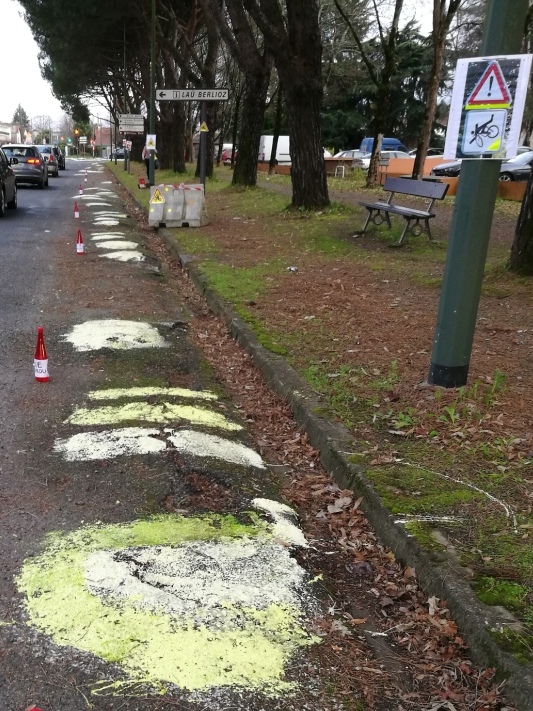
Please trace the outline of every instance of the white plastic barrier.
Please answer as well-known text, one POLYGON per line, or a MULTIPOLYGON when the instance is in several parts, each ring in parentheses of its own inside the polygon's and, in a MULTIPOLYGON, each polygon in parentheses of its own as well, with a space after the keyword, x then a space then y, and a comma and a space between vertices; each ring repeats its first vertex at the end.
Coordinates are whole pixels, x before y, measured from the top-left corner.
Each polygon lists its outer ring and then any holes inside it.
POLYGON ((176 185, 158 185, 150 187, 149 225, 156 228, 161 226, 172 227, 199 227, 208 224, 208 219, 203 184, 182 184, 176 185))

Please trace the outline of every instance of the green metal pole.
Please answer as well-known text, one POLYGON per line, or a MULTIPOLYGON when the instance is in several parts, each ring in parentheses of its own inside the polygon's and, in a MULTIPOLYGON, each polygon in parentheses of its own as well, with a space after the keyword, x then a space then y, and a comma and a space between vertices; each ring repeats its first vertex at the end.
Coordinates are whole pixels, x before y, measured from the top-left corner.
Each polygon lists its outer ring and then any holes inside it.
MULTIPOLYGON (((497 193, 501 160, 463 160, 452 222, 428 380, 430 384, 451 388, 466 385, 468 374, 472 347, 494 209, 497 193)), ((529 0, 489 0, 480 56, 518 54, 521 48, 529 0)))
MULTIPOLYGON (((150 97, 149 118, 150 134, 155 135, 155 72, 156 50, 156 34, 155 30, 156 20, 156 0, 152 0, 151 13, 151 59, 150 82, 150 97)), ((155 184, 155 150, 151 148, 150 152, 148 178, 150 186, 155 184)))

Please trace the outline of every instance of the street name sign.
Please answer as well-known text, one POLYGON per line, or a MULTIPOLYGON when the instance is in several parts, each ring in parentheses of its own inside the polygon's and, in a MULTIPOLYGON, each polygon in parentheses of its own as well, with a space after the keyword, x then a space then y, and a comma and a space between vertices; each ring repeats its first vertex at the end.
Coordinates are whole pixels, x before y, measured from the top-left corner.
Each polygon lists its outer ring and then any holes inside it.
POLYGON ((125 133, 144 133, 144 117, 139 114, 119 114, 119 131, 125 133))
POLYGON ((85 136, 81 136, 80 138, 79 136, 78 142, 81 144, 86 144, 87 142, 87 137, 85 136))
POLYGON ((224 101, 229 99, 229 90, 226 88, 219 88, 217 89, 160 89, 156 90, 156 100, 162 101, 224 101))

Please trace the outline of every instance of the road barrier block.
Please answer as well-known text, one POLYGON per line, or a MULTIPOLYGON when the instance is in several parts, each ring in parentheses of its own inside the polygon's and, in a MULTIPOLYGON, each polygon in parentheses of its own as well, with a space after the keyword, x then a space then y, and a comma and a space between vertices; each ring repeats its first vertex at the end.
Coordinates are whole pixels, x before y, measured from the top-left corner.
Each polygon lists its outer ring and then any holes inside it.
POLYGON ((169 185, 163 184, 150 187, 149 225, 156 228, 161 226, 172 227, 199 227, 208 224, 208 219, 203 184, 182 184, 176 185, 169 185))

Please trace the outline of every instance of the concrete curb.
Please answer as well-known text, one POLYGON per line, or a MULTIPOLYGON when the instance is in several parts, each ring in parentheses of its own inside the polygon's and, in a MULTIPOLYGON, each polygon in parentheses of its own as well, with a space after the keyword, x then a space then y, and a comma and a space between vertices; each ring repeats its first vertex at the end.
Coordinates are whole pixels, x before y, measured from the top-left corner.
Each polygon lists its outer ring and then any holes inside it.
POLYGON ((204 297, 211 310, 225 321, 233 337, 251 356, 272 390, 290 404, 296 422, 307 433, 312 446, 320 452, 321 463, 341 487, 353 490, 356 495, 364 497, 361 507, 383 544, 390 548, 398 559, 416 569, 419 582, 426 593, 444 599, 470 648, 470 656, 480 666, 497 668, 499 681, 505 681, 504 693, 522 711, 533 711, 533 664, 520 664, 511 654, 502 650, 490 634, 490 630, 509 624, 510 616, 505 610, 484 605, 475 596, 465 573, 451 555, 437 559, 419 545, 394 518, 370 483, 365 478, 364 469, 349 462, 349 455, 354 452, 350 433, 344 426, 330 421, 316 413, 324 410, 324 403, 299 375, 280 357, 261 346, 252 330, 239 318, 232 308, 211 286, 189 255, 183 254, 176 237, 163 227, 157 233, 162 236, 173 255, 187 271, 198 292, 204 297))

